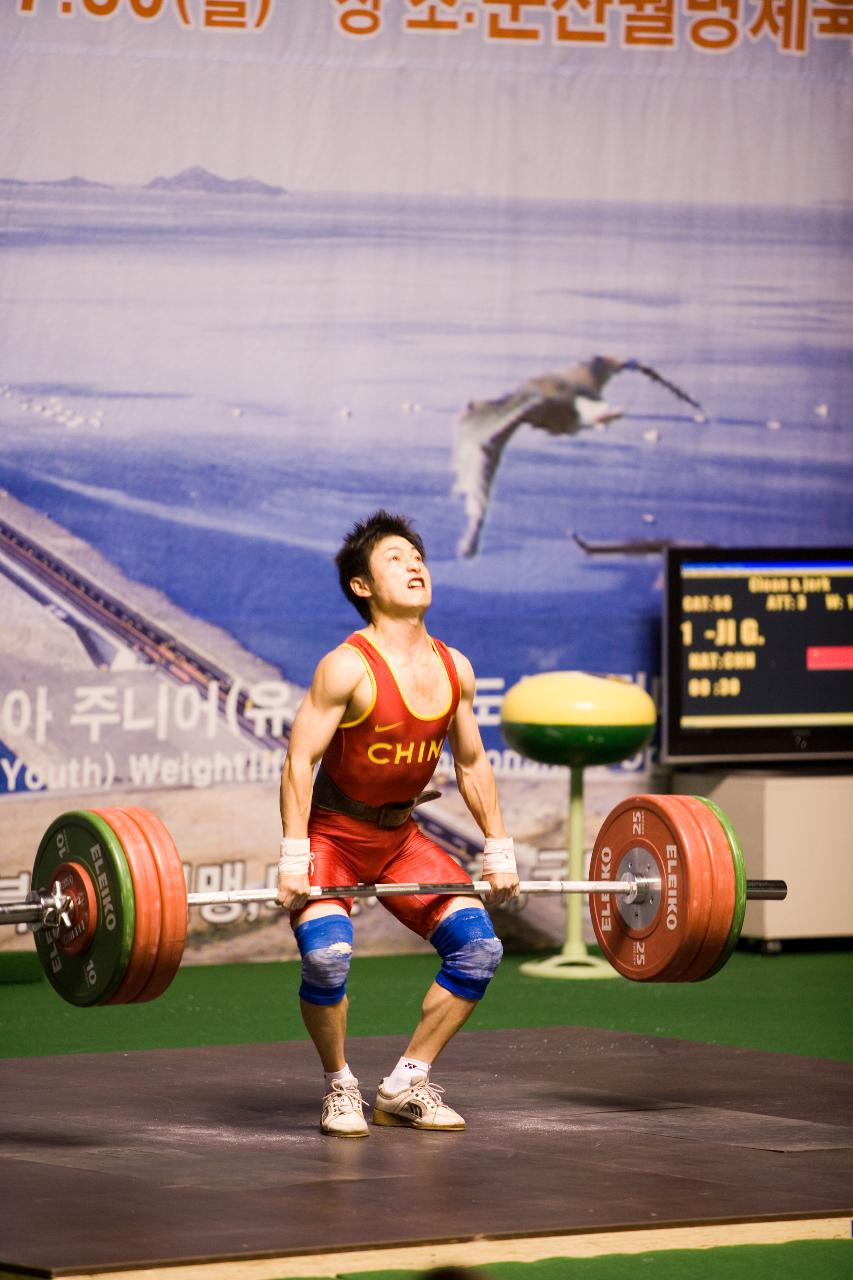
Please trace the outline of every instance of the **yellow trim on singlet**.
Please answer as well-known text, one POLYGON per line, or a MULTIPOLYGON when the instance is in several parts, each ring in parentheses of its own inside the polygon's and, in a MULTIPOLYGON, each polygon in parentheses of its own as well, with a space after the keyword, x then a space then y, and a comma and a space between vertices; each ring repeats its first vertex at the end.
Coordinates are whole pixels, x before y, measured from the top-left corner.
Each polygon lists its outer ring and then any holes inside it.
POLYGON ((389 658, 376 642, 367 637, 363 632, 358 632, 362 639, 374 648, 383 660, 388 668, 402 702, 409 713, 416 719, 425 723, 429 723, 441 719, 449 713, 453 704, 454 691, 450 676, 444 661, 432 637, 428 637, 432 648, 439 660, 449 688, 449 697, 446 707, 438 713, 430 716, 423 716, 414 711, 407 701, 395 672, 394 668, 389 658))
POLYGON ((372 713, 378 697, 378 690, 375 677, 366 657, 358 647, 348 642, 343 642, 342 647, 348 647, 357 653, 362 662, 369 677, 372 687, 372 698, 365 712, 355 720, 340 723, 338 727, 344 729, 355 727, 364 722, 372 713))

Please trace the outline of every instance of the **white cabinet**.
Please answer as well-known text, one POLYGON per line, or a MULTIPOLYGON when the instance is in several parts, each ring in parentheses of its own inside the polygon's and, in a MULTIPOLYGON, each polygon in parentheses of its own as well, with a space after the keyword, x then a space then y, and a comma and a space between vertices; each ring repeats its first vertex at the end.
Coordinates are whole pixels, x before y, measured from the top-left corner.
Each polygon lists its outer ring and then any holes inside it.
POLYGON ((748 903, 742 936, 762 940, 829 937, 853 935, 853 775, 815 775, 765 771, 697 773, 676 770, 672 777, 672 791, 707 796, 724 809, 740 839, 749 878, 786 880, 789 894, 785 902, 753 901, 748 903))

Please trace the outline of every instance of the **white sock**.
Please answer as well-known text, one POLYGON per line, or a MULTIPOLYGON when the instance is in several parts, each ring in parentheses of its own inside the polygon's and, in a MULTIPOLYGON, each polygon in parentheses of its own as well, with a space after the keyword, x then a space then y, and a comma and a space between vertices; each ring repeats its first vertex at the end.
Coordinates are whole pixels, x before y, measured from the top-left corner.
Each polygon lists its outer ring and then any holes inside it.
POLYGON ((332 1072, 324 1072, 325 1091, 328 1093, 333 1082, 338 1081, 344 1082, 355 1078, 349 1066, 346 1062, 344 1067, 339 1070, 332 1072))
POLYGON ((399 1060, 390 1075, 384 1078, 381 1084, 382 1091, 393 1096, 413 1084, 422 1082, 428 1079, 431 1064, 404 1055, 399 1060))

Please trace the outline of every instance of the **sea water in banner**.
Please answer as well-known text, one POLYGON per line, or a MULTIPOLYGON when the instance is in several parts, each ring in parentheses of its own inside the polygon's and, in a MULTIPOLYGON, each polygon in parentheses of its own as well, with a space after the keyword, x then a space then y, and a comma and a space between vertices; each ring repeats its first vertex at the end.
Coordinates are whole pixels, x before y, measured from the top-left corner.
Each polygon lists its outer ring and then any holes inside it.
MULTIPOLYGON (((0 893, 21 897, 41 832, 61 810, 135 802, 156 809, 176 834, 192 889, 239 887, 270 879, 278 851, 277 782, 289 725, 318 658, 360 622, 339 593, 331 558, 353 521, 381 505, 410 514, 426 540, 435 593, 430 628, 469 655, 479 676, 476 710, 526 875, 556 875, 565 861, 566 773, 522 762, 500 738, 503 693, 523 675, 562 668, 617 675, 656 687, 663 543, 837 544, 849 539, 853 505, 851 311, 853 8, 843 0, 328 0, 7 0, 0 18, 0 167, 2 335, 0 339, 0 781, 3 822, 0 893), (515 403, 471 408, 470 402, 537 397, 530 379, 572 369, 602 390, 570 402, 561 422, 513 428, 515 403), (626 360, 655 369, 676 391, 630 367, 626 360)), ((291 954, 288 932, 268 908, 194 912, 197 959, 291 954)), ((588 838, 618 795, 642 788, 648 756, 588 777, 588 838)), ((502 917, 504 935, 525 944, 560 941, 563 907, 538 900, 502 917)), ((470 826, 444 755, 438 770, 445 797, 424 812, 469 861, 470 826)), ((380 907, 361 910, 362 949, 410 945, 380 907)), ((0 946, 30 945, 7 929, 0 946)))

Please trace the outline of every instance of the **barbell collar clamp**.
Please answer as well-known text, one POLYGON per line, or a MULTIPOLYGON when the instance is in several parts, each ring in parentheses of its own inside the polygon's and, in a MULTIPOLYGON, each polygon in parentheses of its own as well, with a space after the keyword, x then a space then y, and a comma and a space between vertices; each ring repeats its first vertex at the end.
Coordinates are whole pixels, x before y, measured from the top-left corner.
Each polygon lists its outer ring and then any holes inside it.
POLYGON ((63 894, 59 882, 55 882, 51 887, 52 901, 52 910, 56 912, 59 917, 51 927, 57 927, 60 923, 67 929, 71 929, 73 925, 73 905, 71 899, 63 894))
POLYGON ((34 931, 44 929, 57 929, 62 922, 70 928, 71 918, 68 911, 72 908, 71 900, 59 890, 59 885, 54 885, 50 893, 31 890, 22 902, 0 903, 0 925, 6 924, 11 925, 23 924, 28 926, 34 931))

